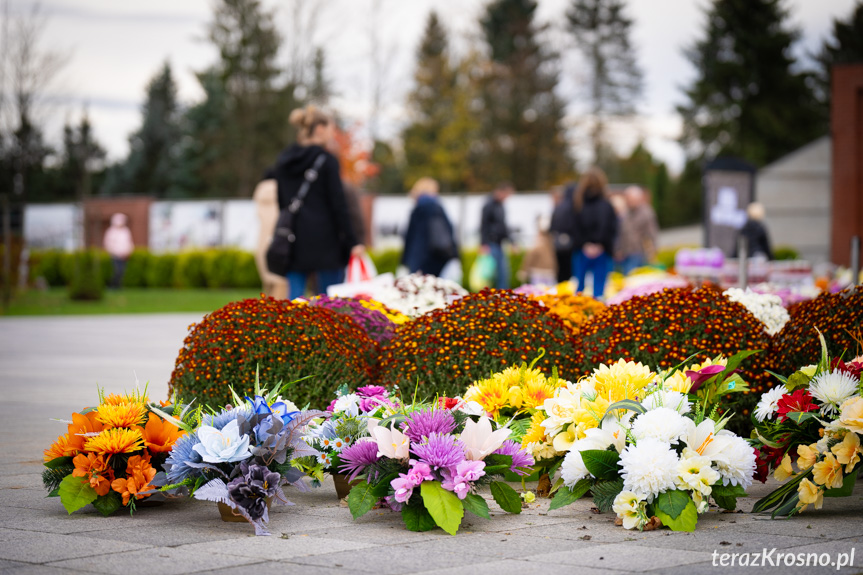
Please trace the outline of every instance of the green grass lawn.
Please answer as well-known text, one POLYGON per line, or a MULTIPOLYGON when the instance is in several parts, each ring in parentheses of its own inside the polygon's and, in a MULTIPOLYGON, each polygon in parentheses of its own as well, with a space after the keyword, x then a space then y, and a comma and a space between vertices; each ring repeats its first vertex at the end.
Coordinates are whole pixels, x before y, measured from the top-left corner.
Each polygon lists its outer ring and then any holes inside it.
POLYGON ((45 291, 32 289, 16 295, 7 310, 0 312, 0 314, 10 316, 39 315, 76 315, 142 313, 196 312, 211 312, 231 302, 243 299, 259 297, 260 291, 252 289, 139 289, 105 290, 103 299, 99 301, 73 301, 69 299, 67 290, 63 288, 52 288, 45 291))

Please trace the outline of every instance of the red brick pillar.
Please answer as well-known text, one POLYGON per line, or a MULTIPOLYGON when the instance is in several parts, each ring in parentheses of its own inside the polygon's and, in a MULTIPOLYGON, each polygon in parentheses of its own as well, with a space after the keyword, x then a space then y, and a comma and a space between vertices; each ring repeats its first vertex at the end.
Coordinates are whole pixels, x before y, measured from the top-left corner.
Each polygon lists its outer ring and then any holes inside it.
POLYGON ((863 64, 835 65, 832 70, 831 126, 832 142, 832 203, 831 258, 834 264, 850 266, 850 240, 855 234, 863 239, 863 64))

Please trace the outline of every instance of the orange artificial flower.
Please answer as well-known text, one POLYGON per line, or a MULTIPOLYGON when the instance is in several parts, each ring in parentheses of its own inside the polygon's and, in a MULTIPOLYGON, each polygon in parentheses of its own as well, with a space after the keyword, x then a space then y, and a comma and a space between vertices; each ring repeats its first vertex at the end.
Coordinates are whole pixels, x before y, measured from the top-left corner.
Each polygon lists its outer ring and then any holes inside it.
POLYGON ((97 418, 107 428, 131 428, 139 425, 144 422, 147 410, 144 404, 140 403, 122 403, 120 404, 103 404, 99 406, 97 418))
POLYGON ((149 496, 149 494, 143 493, 154 488, 150 483, 156 474, 156 470, 150 466, 150 461, 149 457, 131 456, 127 464, 127 477, 116 479, 111 483, 111 488, 123 496, 123 506, 128 505, 130 499, 133 495, 137 499, 141 499, 149 496))
POLYGON ((51 446, 51 447, 43 452, 43 461, 47 463, 59 457, 72 456, 76 455, 79 451, 74 447, 70 445, 70 441, 69 434, 65 434, 57 438, 57 439, 51 446))
POLYGON ((152 452, 170 452, 173 445, 184 433, 175 425, 163 419, 155 414, 151 413, 146 426, 141 431, 146 447, 152 452))
POLYGON ((124 453, 131 453, 139 450, 144 447, 140 428, 131 429, 117 428, 103 430, 98 436, 89 438, 86 444, 86 450, 107 456, 124 453))
POLYGON ((85 445, 89 437, 84 434, 93 433, 98 433, 102 431, 104 427, 97 419, 98 413, 95 411, 91 411, 85 414, 75 413, 72 414, 73 422, 68 425, 68 447, 77 451, 85 451, 85 445))
POLYGON ((107 494, 111 487, 111 480, 113 477, 113 472, 101 455, 99 456, 90 453, 88 454, 79 454, 73 460, 75 467, 72 473, 73 476, 87 478, 91 486, 99 496, 103 496, 107 494))

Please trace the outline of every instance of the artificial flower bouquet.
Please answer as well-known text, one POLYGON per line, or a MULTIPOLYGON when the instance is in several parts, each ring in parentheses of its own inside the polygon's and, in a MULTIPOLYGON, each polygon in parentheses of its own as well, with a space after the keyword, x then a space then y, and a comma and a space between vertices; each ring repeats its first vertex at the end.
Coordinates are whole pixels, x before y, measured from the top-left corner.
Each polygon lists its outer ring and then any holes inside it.
POLYGON ((327 408, 330 417, 315 419, 310 423, 304 436, 305 442, 320 453, 315 457, 309 456, 296 459, 294 463, 304 469, 318 484, 323 481, 325 473, 336 475, 341 462, 339 455, 342 451, 364 437, 368 437, 367 421, 371 418, 382 419, 387 411, 398 406, 397 389, 390 392, 383 386, 364 386, 351 393, 346 385, 336 391, 336 397, 327 408))
POLYGON ((301 490, 308 489, 301 479, 306 475, 290 461, 295 458, 320 455, 302 440, 304 429, 313 418, 328 416, 325 412, 310 410, 301 411, 292 402, 281 399, 276 392, 263 391, 256 380, 254 398, 241 398, 232 390, 235 404, 213 414, 200 414, 193 426, 179 419, 174 422, 179 426, 185 426, 188 432, 174 445, 165 465, 170 488, 186 487, 193 498, 217 502, 230 508, 232 514, 243 518, 254 526, 257 535, 268 535, 269 507, 270 503, 290 505, 282 489, 282 485, 289 484, 301 490))
POLYGON ((716 358, 684 370, 678 368, 658 373, 639 363, 619 361, 611 366, 600 365, 590 376, 564 388, 545 407, 546 418, 540 423, 554 451, 566 453, 561 464, 557 491, 548 509, 553 510, 572 503, 591 491, 599 511, 614 511, 625 529, 651 529, 663 525, 678 531, 694 531, 699 514, 707 511, 710 497, 722 508, 734 510, 737 497, 745 496, 755 470, 755 453, 747 441, 723 428, 729 419, 710 406, 719 396, 747 389, 734 370, 752 352, 743 352, 730 358, 716 358))
MULTIPOLYGON (((100 389, 98 406, 73 413, 71 422, 67 422, 67 433, 59 437, 44 454, 43 482, 51 497, 57 496, 69 514, 91 504, 105 517, 124 507, 133 513, 137 502, 152 497, 156 499, 164 497, 159 488, 166 486, 165 461, 173 446, 185 434, 181 429, 160 415, 163 411, 150 404, 145 391, 122 395, 106 394, 100 389)), ((163 405, 162 407, 179 415, 181 409, 163 405)))
POLYGON ((771 469, 778 481, 789 481, 756 503, 753 510, 757 512, 772 511, 772 516, 792 516, 812 504, 820 510, 824 497, 839 497, 851 495, 858 473, 862 456, 861 439, 863 432, 863 354, 846 363, 841 358, 829 358, 824 338, 819 333, 822 349, 821 359, 817 364, 803 367, 787 378, 779 376, 781 385, 763 394, 753 415, 753 441, 758 448, 759 479, 765 481, 771 469))
POLYGON ((466 402, 455 399, 445 400, 430 406, 412 405, 399 408, 382 420, 370 418, 367 424, 371 437, 361 439, 340 453, 340 470, 350 474, 350 479, 365 479, 352 488, 348 497, 348 505, 354 519, 364 515, 381 501, 395 511, 400 511, 406 527, 413 531, 426 531, 438 527, 453 535, 457 533, 466 510, 480 517, 489 518, 489 509, 485 499, 476 492, 480 486, 489 485, 494 499, 504 511, 520 514, 522 503, 520 495, 498 477, 508 471, 523 475, 527 474, 534 461, 516 442, 509 440, 510 429, 496 427, 492 420, 483 415, 469 415, 466 402))

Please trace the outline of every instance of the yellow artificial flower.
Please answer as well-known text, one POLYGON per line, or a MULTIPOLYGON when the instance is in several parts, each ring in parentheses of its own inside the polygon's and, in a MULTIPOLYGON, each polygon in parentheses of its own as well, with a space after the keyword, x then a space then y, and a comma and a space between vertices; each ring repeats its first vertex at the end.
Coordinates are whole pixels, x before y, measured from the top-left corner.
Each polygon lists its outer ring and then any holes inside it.
POLYGON ((812 444, 809 446, 799 445, 797 449, 798 456, 797 465, 801 471, 809 468, 813 466, 817 460, 818 455, 817 444, 812 444))
POLYGON ((835 454, 837 461, 841 464, 846 465, 846 473, 850 473, 856 464, 861 460, 860 456, 863 451, 861 448, 860 439, 858 435, 854 433, 847 433, 842 442, 835 445, 831 448, 832 453, 835 454))
POLYGON ((840 407, 840 416, 839 421, 841 426, 855 433, 863 434, 863 397, 857 396, 849 399, 842 403, 840 407))
POLYGON ((497 418, 501 409, 507 407, 509 402, 509 386, 500 378, 492 378, 478 381, 473 384, 462 397, 466 401, 475 401, 481 405, 485 411, 489 413, 493 418, 497 418))
POLYGON ((571 424, 555 436, 552 443, 554 449, 560 452, 568 452, 578 438, 577 434, 578 430, 576 424, 571 424))
POLYGON ((609 366, 601 364, 590 376, 594 383, 597 393, 611 403, 625 399, 634 399, 644 387, 653 381, 656 374, 639 362, 627 362, 621 359, 609 366))
POLYGON ((521 408, 522 404, 522 391, 520 387, 516 385, 517 386, 511 386, 508 391, 509 396, 508 398, 510 406, 516 408, 521 408))
POLYGON ((149 399, 147 395, 136 391, 137 392, 120 395, 110 394, 102 398, 101 405, 118 405, 130 403, 138 403, 145 404, 149 403, 149 399))
POLYGON ((144 440, 139 428, 133 429, 114 428, 104 430, 94 437, 89 438, 86 442, 85 449, 94 453, 107 456, 124 453, 131 453, 140 450, 144 448, 144 440))
POLYGON ((774 474, 774 478, 778 481, 783 481, 787 479, 794 474, 794 472, 791 463, 791 458, 787 453, 783 458, 781 464, 775 469, 774 474))
POLYGON ((708 359, 699 364, 694 364, 687 369, 694 371, 698 371, 704 368, 709 366, 720 365, 724 367, 727 366, 727 358, 721 357, 712 359, 708 359))
POLYGON ((147 410, 144 404, 135 402, 133 403, 126 403, 112 404, 104 403, 98 407, 96 419, 103 424, 107 428, 129 428, 144 424, 146 418, 147 410))
POLYGON ((545 428, 541 425, 542 421, 546 419, 546 417, 543 412, 537 411, 531 418, 530 426, 522 439, 522 445, 523 447, 530 443, 541 442, 545 439, 545 428))
POLYGON ((800 508, 801 512, 808 504, 814 504, 815 509, 821 509, 823 502, 823 492, 822 488, 816 485, 807 479, 803 479, 798 487, 798 494, 801 505, 800 508))
POLYGON ((836 459, 832 453, 828 453, 823 460, 814 464, 813 471, 814 482, 827 488, 842 488, 843 482, 842 465, 836 459))
POLYGON ((685 375, 681 370, 676 371, 663 382, 663 389, 666 391, 674 391, 685 394, 688 394, 693 384, 690 378, 685 375))
POLYGON ((535 409, 543 405, 546 399, 553 397, 555 393, 555 387, 551 382, 538 379, 534 379, 526 382, 521 389, 521 399, 524 407, 528 408, 535 409))

